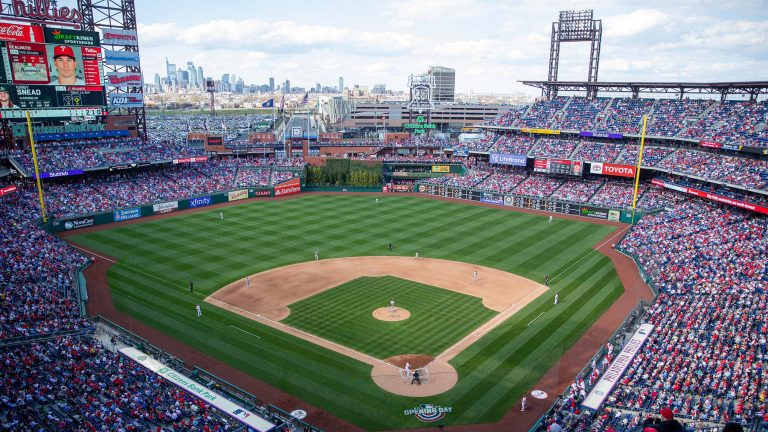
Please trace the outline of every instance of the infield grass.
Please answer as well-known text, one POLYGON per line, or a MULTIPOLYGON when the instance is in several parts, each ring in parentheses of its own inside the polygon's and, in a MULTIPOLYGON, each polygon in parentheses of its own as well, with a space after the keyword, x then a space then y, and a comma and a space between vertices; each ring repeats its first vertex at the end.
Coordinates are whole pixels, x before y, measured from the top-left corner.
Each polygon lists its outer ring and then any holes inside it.
POLYGON ((361 277, 290 305, 291 314, 281 322, 378 358, 383 359, 402 354, 425 354, 435 356, 455 343, 468 333, 489 320, 498 313, 483 306, 480 298, 390 276, 378 277, 361 277), (396 306, 408 310, 411 314, 407 320, 393 322, 380 321, 372 316, 372 311, 389 304, 390 299, 396 299, 396 306))
POLYGON ((623 288, 609 260, 590 248, 615 228, 583 222, 557 219, 551 224, 542 216, 415 197, 379 195, 380 205, 376 205, 374 196, 309 194, 285 201, 260 201, 224 208, 225 220, 219 220, 219 209, 80 235, 72 240, 120 259, 107 274, 116 308, 193 347, 365 429, 378 430, 425 426, 412 416, 406 418, 402 411, 426 403, 454 407, 444 422, 449 425, 496 422, 520 396, 544 374, 621 293, 623 288), (201 298, 246 275, 289 264, 311 260, 316 249, 322 258, 388 255, 387 243, 394 244, 394 255, 413 256, 416 252, 425 257, 454 260, 496 268, 541 282, 546 274, 552 275, 551 293, 541 296, 450 361, 459 373, 459 383, 449 392, 431 398, 411 398, 392 395, 379 389, 370 379, 370 366, 202 302, 201 298), (560 305, 551 304, 555 289, 560 293, 560 305), (203 317, 197 320, 194 305, 203 306, 203 317), (195 281, 196 294, 189 293, 188 282, 195 281))

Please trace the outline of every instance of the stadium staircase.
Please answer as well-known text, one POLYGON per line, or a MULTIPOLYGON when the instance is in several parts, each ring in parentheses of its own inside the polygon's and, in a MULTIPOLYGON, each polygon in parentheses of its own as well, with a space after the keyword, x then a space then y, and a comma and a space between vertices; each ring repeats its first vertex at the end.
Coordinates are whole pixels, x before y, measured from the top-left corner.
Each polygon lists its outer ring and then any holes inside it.
POLYGON ((16 161, 14 157, 10 157, 8 160, 14 168, 21 176, 25 177, 29 177, 28 173, 26 171, 21 164, 17 161, 16 161))
POLYGON ((561 109, 553 114, 553 120, 548 127, 551 129, 558 129, 564 118, 568 108, 574 98, 571 95, 561 109))

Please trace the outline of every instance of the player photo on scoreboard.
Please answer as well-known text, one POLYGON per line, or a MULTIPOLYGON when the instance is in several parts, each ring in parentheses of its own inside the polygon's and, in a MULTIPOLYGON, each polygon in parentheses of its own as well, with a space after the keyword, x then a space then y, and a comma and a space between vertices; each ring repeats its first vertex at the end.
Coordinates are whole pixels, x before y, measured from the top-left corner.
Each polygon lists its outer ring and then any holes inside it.
POLYGON ((65 45, 48 45, 48 50, 50 77, 50 84, 55 85, 64 85, 68 86, 79 85, 81 86, 86 85, 81 47, 65 45))
POLYGON ((11 86, 5 85, 0 85, 0 109, 10 109, 19 108, 18 101, 15 101, 15 94, 14 90, 11 86))

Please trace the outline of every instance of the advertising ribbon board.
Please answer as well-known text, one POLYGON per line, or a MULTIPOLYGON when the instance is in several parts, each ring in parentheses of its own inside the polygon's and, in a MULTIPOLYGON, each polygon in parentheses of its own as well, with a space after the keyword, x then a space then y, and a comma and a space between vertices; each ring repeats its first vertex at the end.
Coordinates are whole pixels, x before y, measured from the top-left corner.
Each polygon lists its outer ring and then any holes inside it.
POLYGON ((626 369, 640 350, 646 340, 650 335, 654 327, 652 324, 641 324, 638 329, 622 349, 615 359, 583 402, 581 406, 597 411, 610 392, 619 380, 626 369))
POLYGON ((743 209, 753 211, 759 213, 768 215, 768 207, 757 205, 743 201, 730 198, 716 194, 688 187, 671 184, 654 178, 651 183, 659 186, 692 195, 712 201, 726 204, 743 209))
POLYGON ((147 369, 185 391, 213 406, 228 416, 247 426, 251 430, 258 432, 272 431, 275 425, 268 421, 225 398, 220 394, 209 389, 204 385, 193 380, 138 350, 132 347, 121 348, 119 352, 147 369))
POLYGON ((283 183, 276 185, 274 189, 274 197, 295 194, 301 192, 301 186, 299 178, 294 178, 283 183))
POLYGON ((589 137, 603 138, 614 139, 623 139, 623 134, 618 133, 602 132, 584 131, 580 131, 578 136, 589 137))
POLYGON ((554 135, 558 135, 562 132, 559 130, 546 129, 536 128, 521 128, 521 132, 525 133, 538 134, 554 135))
POLYGON ((208 160, 208 156, 197 156, 199 157, 194 157, 178 159, 174 159, 173 162, 175 164, 191 163, 204 162, 208 160))
POLYGON ((526 166, 527 162, 527 156, 523 154, 517 154, 495 153, 490 153, 489 158, 489 163, 493 164, 497 164, 515 166, 526 166))
POLYGON ((433 165, 432 168, 432 172, 439 173, 446 173, 450 172, 450 166, 446 165, 433 165))
POLYGON ((626 177, 630 178, 635 176, 636 171, 636 167, 630 165, 614 164, 598 162, 591 162, 590 173, 595 174, 609 175, 610 176, 626 177))
POLYGON ((8 186, 0 188, 0 196, 3 196, 17 191, 17 186, 13 185, 9 185, 11 186, 8 186))
POLYGON ((63 170, 65 171, 45 172, 40 173, 40 179, 52 178, 67 177, 67 176, 80 175, 84 174, 84 170, 63 170))
POLYGON ((233 201, 242 200, 248 198, 248 190, 246 189, 242 189, 244 190, 240 190, 228 192, 228 201, 233 201))

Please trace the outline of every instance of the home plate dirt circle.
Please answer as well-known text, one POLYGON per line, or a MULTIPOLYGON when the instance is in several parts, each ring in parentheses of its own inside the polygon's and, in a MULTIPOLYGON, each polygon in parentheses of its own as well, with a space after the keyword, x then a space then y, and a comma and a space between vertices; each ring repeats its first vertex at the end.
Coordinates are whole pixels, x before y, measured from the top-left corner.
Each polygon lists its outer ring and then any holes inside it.
POLYGON ((383 362, 377 362, 371 372, 372 379, 379 387, 391 393, 404 396, 417 397, 427 397, 443 393, 454 387, 458 381, 458 375, 455 369, 445 361, 427 355, 407 354, 388 358, 383 362), (422 369, 420 372, 422 384, 411 384, 412 377, 406 377, 404 370, 406 363, 410 363, 411 375, 415 369, 422 369))
POLYGON ((393 308, 387 307, 383 307, 376 309, 372 312, 373 318, 383 321, 401 321, 405 320, 409 318, 411 314, 408 310, 401 308, 397 307, 393 308))

